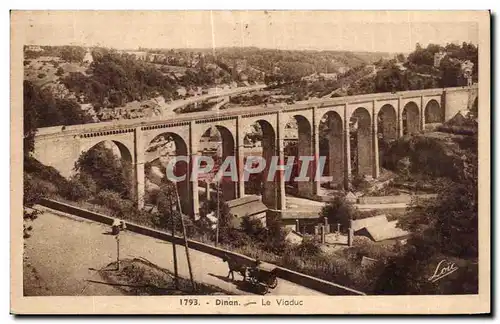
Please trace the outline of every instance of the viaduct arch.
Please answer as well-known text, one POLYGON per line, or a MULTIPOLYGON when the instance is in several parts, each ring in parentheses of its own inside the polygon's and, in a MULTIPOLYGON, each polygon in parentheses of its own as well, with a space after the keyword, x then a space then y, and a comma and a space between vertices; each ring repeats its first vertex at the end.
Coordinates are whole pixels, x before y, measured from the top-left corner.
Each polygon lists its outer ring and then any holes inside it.
MULTIPOLYGON (((145 148, 160 134, 170 134, 176 145, 176 154, 191 157, 198 152, 200 136, 207 129, 214 126, 221 132, 224 156, 233 154, 237 157, 238 177, 237 185, 224 188, 228 198, 245 196, 243 171, 244 161, 244 130, 253 123, 258 123, 263 131, 263 155, 268 161, 274 154, 283 162, 284 146, 283 142, 285 123, 293 118, 298 126, 298 150, 305 155, 312 154, 316 159, 320 154, 320 135, 323 122, 327 125, 326 143, 328 162, 327 170, 333 181, 339 183, 343 182, 348 189, 352 170, 351 154, 356 162, 354 172, 363 175, 371 175, 376 178, 379 173, 379 155, 378 138, 392 140, 401 136, 423 131, 425 124, 439 119, 443 122, 453 117, 459 110, 467 110, 477 95, 477 86, 459 88, 433 89, 342 97, 308 101, 289 105, 269 105, 265 107, 248 107, 227 111, 194 113, 177 116, 167 121, 161 119, 131 120, 39 129, 35 139, 35 158, 47 165, 55 167, 65 177, 71 176, 74 164, 82 152, 103 141, 111 141, 117 145, 123 157, 131 161, 135 180, 134 193, 138 206, 142 207, 144 203, 144 165, 148 160, 145 148), (351 152, 351 139, 356 146, 351 152)), ((281 210, 285 208, 284 180, 281 174, 270 183, 265 183, 262 198, 269 208, 281 210)), ((190 214, 198 214, 198 186, 187 183, 178 183, 179 194, 184 198, 183 211, 190 214)), ((299 192, 303 195, 317 195, 319 191, 319 178, 311 177, 311 183, 302 183, 299 192)), ((185 172, 189 177, 192 170, 191 160, 184 163, 176 163, 176 170, 185 172)), ((314 164, 307 174, 315 174, 319 171, 314 164)))

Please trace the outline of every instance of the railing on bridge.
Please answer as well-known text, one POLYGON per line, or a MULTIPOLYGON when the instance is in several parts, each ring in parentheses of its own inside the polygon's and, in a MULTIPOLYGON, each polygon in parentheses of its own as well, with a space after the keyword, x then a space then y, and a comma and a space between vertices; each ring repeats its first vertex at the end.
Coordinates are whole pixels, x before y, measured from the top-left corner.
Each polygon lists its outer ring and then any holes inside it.
POLYGON ((144 126, 152 126, 162 124, 170 124, 195 121, 199 121, 216 118, 217 119, 235 117, 242 115, 272 114, 280 111, 297 110, 318 107, 340 105, 348 103, 355 103, 366 102, 383 98, 385 100, 416 97, 416 96, 441 94, 446 91, 449 92, 467 89, 477 89, 477 84, 469 87, 439 88, 406 91, 390 93, 379 93, 348 96, 324 99, 319 98, 292 104, 285 104, 281 103, 264 106, 253 106, 221 111, 196 112, 192 113, 181 114, 172 118, 164 117, 156 117, 144 119, 140 119, 122 120, 118 121, 66 126, 57 126, 44 128, 40 128, 36 136, 41 137, 48 135, 65 134, 75 134, 83 132, 95 132, 110 129, 116 130, 144 126))

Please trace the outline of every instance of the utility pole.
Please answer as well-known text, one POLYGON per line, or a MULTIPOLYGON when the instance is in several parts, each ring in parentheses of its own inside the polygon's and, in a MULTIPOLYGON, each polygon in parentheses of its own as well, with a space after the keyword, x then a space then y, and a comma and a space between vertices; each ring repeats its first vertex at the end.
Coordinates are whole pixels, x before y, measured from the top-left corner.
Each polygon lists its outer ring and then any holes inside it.
POLYGON ((120 241, 119 236, 119 232, 115 237, 117 244, 117 269, 119 272, 120 268, 120 247, 119 245, 120 241))
POLYGON ((197 289, 196 288, 193 276, 190 258, 188 243, 186 233, 185 223, 184 223, 182 210, 178 193, 177 186, 175 186, 175 190, 178 209, 181 220, 181 225, 182 225, 184 241, 185 251, 187 259, 188 268, 193 292, 197 289))
POLYGON ((216 233, 215 244, 216 248, 218 246, 219 236, 219 226, 220 208, 220 183, 221 182, 217 181, 217 196, 216 215, 216 219, 217 217, 216 224, 216 233))
MULTIPOLYGON (((169 199, 171 200, 169 205, 170 205, 171 226, 172 245, 173 251, 174 271, 174 278, 175 286, 177 290, 179 289, 178 274, 178 267, 177 258, 175 238, 175 215, 173 212, 171 196, 169 194, 169 199)), ((177 193, 177 185, 176 183, 172 184, 175 186, 177 193)))

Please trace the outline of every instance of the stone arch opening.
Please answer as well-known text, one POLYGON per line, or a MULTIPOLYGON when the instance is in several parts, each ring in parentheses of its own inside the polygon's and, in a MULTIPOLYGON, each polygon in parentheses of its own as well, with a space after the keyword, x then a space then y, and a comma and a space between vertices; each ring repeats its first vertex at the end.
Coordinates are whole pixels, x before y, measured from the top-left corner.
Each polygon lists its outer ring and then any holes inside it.
POLYGON ((181 136, 175 133, 170 132, 166 132, 156 136, 146 147, 145 158, 145 167, 144 169, 146 181, 145 186, 145 202, 151 204, 156 205, 156 198, 163 181, 171 181, 176 182, 181 207, 184 214, 192 214, 192 191, 190 187, 190 160, 188 154, 187 144, 181 136), (168 179, 167 174, 170 170, 175 177, 181 177, 185 175, 185 179, 177 182, 173 179, 168 179))
POLYGON ((322 116, 319 125, 319 156, 326 156, 326 162, 323 174, 330 177, 331 181, 320 185, 329 189, 339 189, 343 187, 344 174, 345 170, 344 159, 344 132, 342 119, 338 113, 334 111, 329 111, 322 116))
POLYGON ((435 123, 442 123, 444 120, 444 112, 441 108, 439 104, 436 100, 432 99, 427 104, 425 108, 425 122, 426 124, 435 123))
POLYGON ((387 141, 391 141, 397 139, 397 115, 396 110, 391 104, 386 104, 381 107, 377 117, 378 127, 377 126, 379 138, 382 138, 387 141))
POLYGON ((290 119, 286 125, 285 125, 283 137, 285 162, 290 157, 294 158, 293 168, 290 179, 285 179, 287 190, 290 188, 292 193, 302 197, 309 197, 313 195, 313 189, 314 169, 313 162, 309 162, 309 167, 307 168, 305 176, 309 178, 309 181, 296 181, 295 178, 297 178, 301 172, 302 164, 299 158, 302 156, 313 156, 313 149, 312 128, 308 119, 301 115, 293 115, 290 119))
MULTIPOLYGON (((216 198, 217 190, 220 190, 223 200, 228 201, 237 198, 237 183, 232 178, 227 176, 222 178, 220 182, 216 184, 214 177, 225 160, 229 158, 236 160, 235 153, 235 140, 233 135, 230 130, 223 126, 217 125, 207 129, 202 135, 199 142, 199 146, 198 155, 201 155, 211 157, 214 161, 214 169, 208 174, 203 174, 198 179, 198 186, 204 188, 198 191, 204 193, 200 199, 200 201, 216 198)), ((233 170, 229 170, 237 175, 238 170, 233 170)))
POLYGON ((93 145, 88 149, 82 152, 75 166, 75 171, 78 171, 79 176, 90 176, 93 180, 97 192, 103 190, 110 190, 118 193, 124 198, 133 199, 136 188, 133 166, 133 157, 131 152, 125 144, 115 140, 103 140, 93 145), (110 169, 103 172, 104 165, 109 165, 110 169))
POLYGON ((265 168, 262 172, 249 175, 248 181, 245 181, 245 194, 261 195, 263 203, 269 208, 274 209, 278 209, 279 185, 276 181, 268 181, 267 179, 271 162, 273 156, 277 156, 276 133, 272 125, 268 122, 264 120, 258 120, 251 125, 244 137, 244 165, 249 164, 247 160, 253 156, 263 157, 266 162, 265 168))
POLYGON ((386 153, 389 148, 389 143, 397 139, 397 115, 396 110, 393 106, 389 104, 384 104, 381 108, 377 116, 377 135, 379 155, 379 165, 384 167, 384 158, 386 153))
POLYGON ((371 117, 367 109, 359 106, 353 113, 349 121, 350 131, 351 164, 353 173, 359 176, 372 176, 372 152, 373 148, 372 143, 372 128, 371 117))
POLYGON ((420 114, 419 109, 417 104, 413 102, 410 102, 405 105, 402 116, 403 120, 403 134, 408 135, 415 134, 419 132, 419 126, 420 114))

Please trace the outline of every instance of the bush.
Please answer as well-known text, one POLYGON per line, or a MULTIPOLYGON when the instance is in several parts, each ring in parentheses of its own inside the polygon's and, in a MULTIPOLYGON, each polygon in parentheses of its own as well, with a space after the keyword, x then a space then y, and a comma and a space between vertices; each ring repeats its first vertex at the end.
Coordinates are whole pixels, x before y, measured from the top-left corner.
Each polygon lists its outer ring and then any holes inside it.
POLYGON ((96 199, 98 203, 111 209, 116 212, 117 215, 121 216, 134 209, 134 204, 131 200, 121 198, 120 194, 116 192, 109 190, 101 190, 97 196, 96 199))
POLYGON ((321 211, 321 216, 327 218, 330 224, 335 224, 339 223, 344 233, 349 228, 351 219, 355 219, 357 216, 357 211, 353 205, 349 202, 348 202, 344 196, 336 196, 334 200, 324 206, 321 211))
POLYGON ((62 67, 58 67, 56 72, 55 75, 58 76, 62 76, 64 73, 65 72, 63 68, 62 67))
POLYGON ((44 197, 54 193, 58 193, 68 187, 68 182, 55 168, 46 166, 41 163, 37 160, 29 156, 24 158, 24 170, 25 176, 24 181, 24 191, 26 202, 33 200, 37 200, 41 197, 44 197))
POLYGON ((83 184, 77 179, 76 178, 72 178, 68 183, 64 191, 65 192, 61 192, 61 195, 68 199, 75 201, 85 199, 91 196, 92 192, 83 184))
POLYGON ((37 77, 41 79, 46 77, 46 74, 44 73, 40 73, 40 75, 39 73, 37 77))
POLYGON ((246 234, 255 238, 258 238, 260 234, 261 236, 264 229, 264 228, 261 221, 257 220, 259 219, 252 218, 248 216, 244 216, 242 219, 241 225, 240 226, 242 231, 246 233, 246 234))
POLYGON ((296 256, 305 257, 312 257, 321 254, 321 251, 320 244, 316 241, 312 239, 308 238, 304 238, 304 239, 300 245, 293 247, 293 252, 294 252, 296 256))
POLYGON ((41 179, 30 174, 25 173, 24 177, 23 194, 23 205, 27 206, 31 206, 37 203, 44 197, 57 192, 57 188, 51 183, 47 181, 41 179))
POLYGON ((252 244, 253 241, 252 238, 245 233, 241 231, 234 229, 232 229, 228 231, 227 230, 226 235, 220 236, 219 234, 219 240, 221 243, 225 243, 230 245, 234 247, 241 247, 247 245, 252 244))
POLYGON ((353 178, 351 183, 354 189, 358 191, 365 191, 370 188, 370 184, 362 175, 356 174, 353 178))

